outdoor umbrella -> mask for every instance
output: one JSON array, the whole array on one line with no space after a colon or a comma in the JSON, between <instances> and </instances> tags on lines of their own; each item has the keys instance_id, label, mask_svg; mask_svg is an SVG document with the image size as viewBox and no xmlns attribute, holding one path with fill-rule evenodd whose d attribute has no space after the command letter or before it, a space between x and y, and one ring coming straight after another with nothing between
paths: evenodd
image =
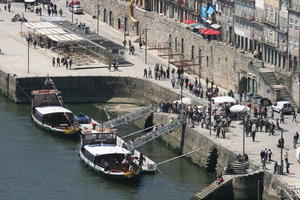
<instances>
[{"instance_id":1,"label":"outdoor umbrella","mask_svg":"<svg viewBox=\"0 0 300 200\"><path fill-rule=\"evenodd\" d=\"M243 112L250 111L250 108L246 106L242 105L235 105L231 107L230 108L230 112L234 113Z\"/></svg>"},{"instance_id":2,"label":"outdoor umbrella","mask_svg":"<svg viewBox=\"0 0 300 200\"><path fill-rule=\"evenodd\" d=\"M191 99L187 97L183 97L182 99L182 103L188 105L192 104L192 100ZM176 102L181 103L181 100L178 100L174 101L174 104Z\"/></svg>"},{"instance_id":3,"label":"outdoor umbrella","mask_svg":"<svg viewBox=\"0 0 300 200\"><path fill-rule=\"evenodd\" d=\"M237 101L235 99L229 96L220 96L219 97L215 97L211 98L213 99L215 103L234 103Z\"/></svg>"}]
</instances>

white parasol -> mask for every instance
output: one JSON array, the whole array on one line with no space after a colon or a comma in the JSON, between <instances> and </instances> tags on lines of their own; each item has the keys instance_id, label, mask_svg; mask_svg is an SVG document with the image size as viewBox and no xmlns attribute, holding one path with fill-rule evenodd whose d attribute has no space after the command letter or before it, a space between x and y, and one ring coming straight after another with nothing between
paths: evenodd
<instances>
[{"instance_id":1,"label":"white parasol","mask_svg":"<svg viewBox=\"0 0 300 200\"><path fill-rule=\"evenodd\" d=\"M182 99L182 103L187 105L191 105L192 104L192 100L191 99L187 97L183 97ZM175 100L174 103L176 102L181 103L181 100Z\"/></svg>"},{"instance_id":2,"label":"white parasol","mask_svg":"<svg viewBox=\"0 0 300 200\"><path fill-rule=\"evenodd\" d=\"M219 97L215 97L211 98L213 99L215 103L234 103L237 101L235 99L229 96L220 96Z\"/></svg>"},{"instance_id":3,"label":"white parasol","mask_svg":"<svg viewBox=\"0 0 300 200\"><path fill-rule=\"evenodd\" d=\"M231 107L230 108L230 112L236 113L241 112L246 112L250 111L250 108L246 106L242 105L235 105Z\"/></svg>"}]
</instances>

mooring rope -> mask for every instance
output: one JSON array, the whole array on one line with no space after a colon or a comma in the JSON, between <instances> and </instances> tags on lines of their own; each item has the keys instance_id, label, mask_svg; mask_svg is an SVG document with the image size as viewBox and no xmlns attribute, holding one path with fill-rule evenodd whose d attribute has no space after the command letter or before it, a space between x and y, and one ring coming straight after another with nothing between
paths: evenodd
<instances>
[{"instance_id":1,"label":"mooring rope","mask_svg":"<svg viewBox=\"0 0 300 200\"><path fill-rule=\"evenodd\" d=\"M198 151L202 149L203 148L199 148L197 149L184 154L177 156L167 160L157 163L156 166L169 162L174 160L185 156L193 153Z\"/></svg>"},{"instance_id":2,"label":"mooring rope","mask_svg":"<svg viewBox=\"0 0 300 200\"><path fill-rule=\"evenodd\" d=\"M157 125L154 125L144 129L137 131L125 136L121 137L123 139L134 135L138 133L142 132L146 130L149 130L150 128L154 128L152 127L163 125L161 124Z\"/></svg>"}]
</instances>

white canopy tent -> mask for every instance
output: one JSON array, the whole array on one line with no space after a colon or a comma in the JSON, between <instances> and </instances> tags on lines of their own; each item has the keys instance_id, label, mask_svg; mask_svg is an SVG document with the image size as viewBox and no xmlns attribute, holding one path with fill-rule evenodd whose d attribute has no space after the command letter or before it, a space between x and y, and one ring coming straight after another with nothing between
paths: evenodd
<instances>
[{"instance_id":1,"label":"white canopy tent","mask_svg":"<svg viewBox=\"0 0 300 200\"><path fill-rule=\"evenodd\" d=\"M51 23L47 22L27 22L29 23L25 23L23 24L29 28L34 29L49 28L59 28L59 27Z\"/></svg>"},{"instance_id":2,"label":"white canopy tent","mask_svg":"<svg viewBox=\"0 0 300 200\"><path fill-rule=\"evenodd\" d=\"M242 105L235 105L231 107L230 108L230 112L237 113L242 112L246 112L250 111L250 108L246 106Z\"/></svg>"},{"instance_id":3,"label":"white canopy tent","mask_svg":"<svg viewBox=\"0 0 300 200\"><path fill-rule=\"evenodd\" d=\"M213 103L235 103L236 101L235 99L229 96L220 96L218 97L214 97L211 99L215 102Z\"/></svg>"},{"instance_id":4,"label":"white canopy tent","mask_svg":"<svg viewBox=\"0 0 300 200\"><path fill-rule=\"evenodd\" d=\"M182 99L182 103L187 105L191 105L192 104L192 100L191 99L187 97L183 97ZM173 101L176 102L181 103L181 100L175 100L177 101Z\"/></svg>"}]
</instances>

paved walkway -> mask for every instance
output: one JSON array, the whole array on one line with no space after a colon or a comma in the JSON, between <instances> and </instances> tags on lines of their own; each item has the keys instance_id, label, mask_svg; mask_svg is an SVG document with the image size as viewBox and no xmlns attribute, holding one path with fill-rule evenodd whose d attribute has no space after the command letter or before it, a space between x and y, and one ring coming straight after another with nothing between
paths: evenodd
<instances>
[{"instance_id":1,"label":"paved walkway","mask_svg":"<svg viewBox=\"0 0 300 200\"><path fill-rule=\"evenodd\" d=\"M52 67L52 56L58 57L51 52L43 49L30 50L30 73L27 73L27 46L23 39L21 39L19 34L21 27L21 22L10 22L14 14L24 12L24 8L23 4L12 4L12 13L8 13L1 9L0 14L0 24L1 28L0 35L0 47L5 54L0 55L0 68L10 73L15 74L19 77L32 76L45 76L49 74L49 76L86 76L90 75L113 76L126 76L142 78L144 68L159 63L167 67L167 59L160 58L155 50L148 51L148 61L149 65L144 65L144 50L139 50L138 45L135 46L136 52L135 56L126 55L126 59L135 65L129 67L125 67L116 72L110 72L105 68L98 68L79 70L67 70L62 67ZM246 152L253 163L260 166L260 151L266 148L271 149L273 153L272 158L280 163L280 149L276 147L280 134L278 131L273 137L264 132L258 132L256 142L252 142L252 138L246 138ZM295 132L299 131L300 123L291 123L291 116L287 116L286 123L281 126L285 129L284 136L286 149L283 151L289 151L289 162L291 163L290 174L281 176L284 182L295 185L300 189L300 164L296 162L295 153L295 149L292 148L292 139ZM216 139L213 131L210 137L208 130L197 127L195 129L212 140L236 153L242 153L242 128L239 122L233 122L229 133L226 134L226 139ZM110 27L106 24L100 22L100 35L117 43L122 45L123 37L123 33ZM84 22L91 27L96 27L96 20L88 15L74 15L74 22L76 18L80 22ZM157 81L153 79L148 80L166 88L171 89L180 94L180 88L172 89L169 80L165 80ZM65 8L65 1L53 1L58 3L58 8L63 8L64 14L70 21L71 16L70 12ZM196 97L184 90L183 94L191 98L198 103L207 104L207 101ZM39 17L32 13L24 13L26 18L30 21L39 21ZM273 168L274 162L267 164L268 171L273 172ZM219 93L223 94L227 91L221 88ZM191 76L191 80L198 76Z\"/></svg>"}]
</instances>

